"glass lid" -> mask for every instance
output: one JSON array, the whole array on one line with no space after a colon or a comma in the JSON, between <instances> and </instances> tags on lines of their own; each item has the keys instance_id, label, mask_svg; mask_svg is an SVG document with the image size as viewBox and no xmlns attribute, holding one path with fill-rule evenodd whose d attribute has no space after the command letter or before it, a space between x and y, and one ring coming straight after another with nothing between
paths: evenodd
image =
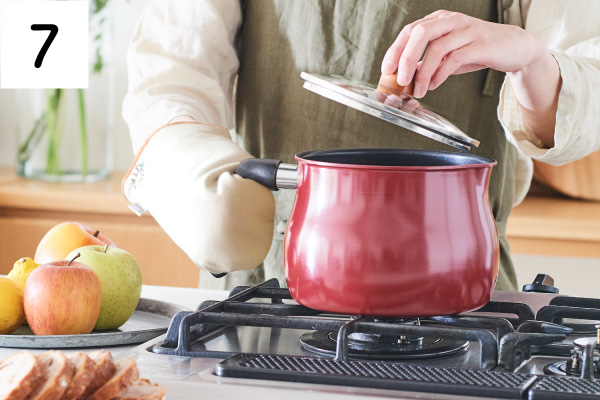
<instances>
[{"instance_id":1,"label":"glass lid","mask_svg":"<svg viewBox=\"0 0 600 400\"><path fill-rule=\"evenodd\" d=\"M405 94L393 94L389 95L363 82L336 75L320 75L301 72L301 78L305 80L303 87L322 96L415 132L427 137L456 148L467 153L473 146L478 147L479 142L471 138L444 117L428 109L415 98Z\"/></svg>"}]
</instances>

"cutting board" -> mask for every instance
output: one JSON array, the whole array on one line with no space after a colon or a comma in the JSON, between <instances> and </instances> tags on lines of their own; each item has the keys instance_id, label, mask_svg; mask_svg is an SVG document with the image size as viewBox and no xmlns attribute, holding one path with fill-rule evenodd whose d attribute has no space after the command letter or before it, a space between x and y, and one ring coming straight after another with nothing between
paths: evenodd
<instances>
[{"instance_id":1,"label":"cutting board","mask_svg":"<svg viewBox=\"0 0 600 400\"><path fill-rule=\"evenodd\" d=\"M561 166L554 166L537 161L534 161L534 177L538 182L570 197L589 200L600 201L600 151L591 154L584 158Z\"/></svg>"}]
</instances>

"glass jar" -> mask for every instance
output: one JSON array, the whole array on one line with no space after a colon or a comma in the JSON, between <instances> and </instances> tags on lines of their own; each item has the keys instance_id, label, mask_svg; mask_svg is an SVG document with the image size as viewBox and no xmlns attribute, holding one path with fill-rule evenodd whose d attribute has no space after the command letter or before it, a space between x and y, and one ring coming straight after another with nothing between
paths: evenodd
<instances>
[{"instance_id":1,"label":"glass jar","mask_svg":"<svg viewBox=\"0 0 600 400\"><path fill-rule=\"evenodd\" d=\"M90 41L89 54L90 60L89 87L85 89L21 89L15 91L15 100L18 112L17 121L17 175L30 179L58 182L90 182L106 179L112 170L113 160L114 94L115 70L113 60L114 49L112 8L106 4L99 10L93 8L98 5L91 1L90 18Z\"/></svg>"}]
</instances>

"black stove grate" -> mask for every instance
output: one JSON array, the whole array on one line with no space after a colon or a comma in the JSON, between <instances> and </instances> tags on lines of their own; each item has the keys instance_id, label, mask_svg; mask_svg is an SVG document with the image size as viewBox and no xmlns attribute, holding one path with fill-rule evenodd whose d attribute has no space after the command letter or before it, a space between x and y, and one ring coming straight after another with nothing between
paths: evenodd
<instances>
[{"instance_id":1,"label":"black stove grate","mask_svg":"<svg viewBox=\"0 0 600 400\"><path fill-rule=\"evenodd\" d=\"M568 399L579 400L593 399L598 400L600 397L600 381L575 378L545 376L538 381L529 392L529 400L564 400Z\"/></svg>"},{"instance_id":2,"label":"black stove grate","mask_svg":"<svg viewBox=\"0 0 600 400\"><path fill-rule=\"evenodd\" d=\"M347 342L348 335L354 333L425 337L446 340L478 343L480 368L485 371L496 367L498 360L499 338L514 330L509 322L501 318L495 320L484 317L451 316L419 325L407 325L384 320L379 321L371 317L345 316L332 315L295 304L283 304L284 299L290 300L291 296L288 289L279 288L278 280L273 279L252 287L238 287L231 292L228 299L218 302L209 301L201 304L195 313L182 311L173 317L165 338L162 342L152 346L151 351L158 354L197 357L227 358L237 353L229 351L214 351L204 348L201 343L203 337L224 326L246 326L326 331L338 334L336 349L336 359L345 360L349 358ZM252 301L256 299L268 299L270 303ZM508 311L518 315L518 311L509 307Z\"/></svg>"},{"instance_id":3,"label":"black stove grate","mask_svg":"<svg viewBox=\"0 0 600 400\"><path fill-rule=\"evenodd\" d=\"M521 399L525 397L527 390L537 378L532 375L521 375L509 373L442 368L396 363L388 363L361 361L338 361L330 359L311 357L247 354L239 354L217 364L216 372L218 376L257 379L262 379L311 383L341 385L408 391L417 391L435 393Z\"/></svg>"}]
</instances>

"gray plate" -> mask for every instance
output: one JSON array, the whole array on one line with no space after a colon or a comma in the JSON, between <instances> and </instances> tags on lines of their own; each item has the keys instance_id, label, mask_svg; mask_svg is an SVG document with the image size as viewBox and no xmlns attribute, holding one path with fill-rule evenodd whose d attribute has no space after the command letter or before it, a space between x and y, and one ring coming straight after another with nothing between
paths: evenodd
<instances>
[{"instance_id":1,"label":"gray plate","mask_svg":"<svg viewBox=\"0 0 600 400\"><path fill-rule=\"evenodd\" d=\"M71 335L58 335L36 336L28 326L24 325L11 335L0 335L0 347L23 348L53 348L100 347L143 343L165 333L173 316L178 312L190 310L180 306L151 299L141 298L134 312L127 322L117 330L95 331L89 334Z\"/></svg>"}]
</instances>

